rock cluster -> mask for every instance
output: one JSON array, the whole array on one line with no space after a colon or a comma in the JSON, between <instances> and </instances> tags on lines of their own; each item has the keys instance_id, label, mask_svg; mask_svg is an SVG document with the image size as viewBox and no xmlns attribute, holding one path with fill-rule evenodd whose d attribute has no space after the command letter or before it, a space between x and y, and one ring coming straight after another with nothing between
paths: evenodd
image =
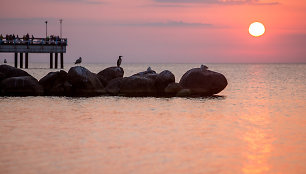
<instances>
[{"instance_id":1,"label":"rock cluster","mask_svg":"<svg viewBox=\"0 0 306 174\"><path fill-rule=\"evenodd\" d=\"M227 85L227 80L222 74L208 70L206 66L202 65L201 68L195 68L188 71L182 76L179 83L175 83L175 77L173 73L168 70L157 73L149 67L146 71L140 72L128 77L123 77L125 71L120 67L110 67L103 70L96 74L81 66L72 67L68 72L63 71L51 72L49 73L41 79L39 81L23 70L12 67L8 65L0 65L0 96L35 96L39 95L50 96L82 96L86 97L93 96L109 95L128 96L146 96L169 97L176 96L181 97L210 96L218 93L224 89Z\"/></svg>"}]
</instances>

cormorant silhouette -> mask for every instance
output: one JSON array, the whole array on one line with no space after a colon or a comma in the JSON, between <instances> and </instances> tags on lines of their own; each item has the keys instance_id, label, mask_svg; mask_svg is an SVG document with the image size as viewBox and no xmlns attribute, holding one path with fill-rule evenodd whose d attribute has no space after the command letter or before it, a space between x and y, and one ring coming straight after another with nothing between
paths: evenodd
<instances>
[{"instance_id":1,"label":"cormorant silhouette","mask_svg":"<svg viewBox=\"0 0 306 174\"><path fill-rule=\"evenodd\" d=\"M117 67L120 67L122 61L122 57L124 56L119 56L118 60L117 61Z\"/></svg>"}]
</instances>

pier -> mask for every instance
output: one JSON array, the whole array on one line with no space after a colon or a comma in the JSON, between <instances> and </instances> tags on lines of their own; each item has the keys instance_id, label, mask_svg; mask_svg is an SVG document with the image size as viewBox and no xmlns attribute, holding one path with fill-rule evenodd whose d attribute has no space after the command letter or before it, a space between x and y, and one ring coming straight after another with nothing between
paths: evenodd
<instances>
[{"instance_id":1,"label":"pier","mask_svg":"<svg viewBox=\"0 0 306 174\"><path fill-rule=\"evenodd\" d=\"M64 53L66 53L67 39L67 38L52 37L42 38L34 38L32 35L32 38L27 37L21 38L7 38L9 37L4 38L1 34L0 43L0 53L14 53L14 65L17 69L18 65L18 56L19 58L19 62L20 68L28 68L29 57L29 53L46 53L50 54L50 69L54 68L57 69L58 67L58 57L60 57L60 68L63 69L64 67Z\"/></svg>"}]
</instances>

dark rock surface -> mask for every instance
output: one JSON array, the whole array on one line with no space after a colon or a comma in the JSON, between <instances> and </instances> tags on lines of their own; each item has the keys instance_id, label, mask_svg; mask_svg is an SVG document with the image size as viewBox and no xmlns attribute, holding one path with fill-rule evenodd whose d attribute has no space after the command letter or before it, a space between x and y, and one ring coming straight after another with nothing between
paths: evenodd
<instances>
[{"instance_id":1,"label":"dark rock surface","mask_svg":"<svg viewBox=\"0 0 306 174\"><path fill-rule=\"evenodd\" d=\"M188 71L183 75L179 83L175 83L175 75L167 69L158 74L149 67L146 71L140 72L129 77L123 77L124 71L121 67L110 67L103 70L97 74L91 72L86 68L79 66L73 67L67 72L63 71L51 72L42 78L39 82L25 71L6 65L0 65L0 95L11 96L33 96L37 95L60 96L82 96L87 97L91 96L108 95L133 96L143 96L172 97L170 96L187 97L211 96L220 92L227 86L227 79L220 73L208 70L207 66L203 65L199 68L195 68Z\"/></svg>"},{"instance_id":2,"label":"dark rock surface","mask_svg":"<svg viewBox=\"0 0 306 174\"><path fill-rule=\"evenodd\" d=\"M44 93L45 95L54 96L62 96L71 95L71 89L72 85L68 82L68 73L62 70L61 71L53 72L51 72L49 73L40 80L39 83L44 89Z\"/></svg>"},{"instance_id":3,"label":"dark rock surface","mask_svg":"<svg viewBox=\"0 0 306 174\"><path fill-rule=\"evenodd\" d=\"M104 93L105 93L103 86L98 77L95 73L90 72L89 70L85 68L80 66L75 66L77 67L72 67L68 72L68 82L72 85L71 90L71 95L74 96L93 96L100 95Z\"/></svg>"},{"instance_id":4,"label":"dark rock surface","mask_svg":"<svg viewBox=\"0 0 306 174\"><path fill-rule=\"evenodd\" d=\"M0 72L0 82L6 78L6 75L4 73Z\"/></svg>"},{"instance_id":5,"label":"dark rock surface","mask_svg":"<svg viewBox=\"0 0 306 174\"><path fill-rule=\"evenodd\" d=\"M105 86L105 90L108 94L113 95L118 95L120 91L121 85L123 78L121 77L117 77L119 78L116 78L110 81L106 87Z\"/></svg>"},{"instance_id":6,"label":"dark rock surface","mask_svg":"<svg viewBox=\"0 0 306 174\"><path fill-rule=\"evenodd\" d=\"M168 84L169 85L165 88L165 92L166 94L175 95L181 90L183 89L179 83L174 83L175 82Z\"/></svg>"},{"instance_id":7,"label":"dark rock surface","mask_svg":"<svg viewBox=\"0 0 306 174\"><path fill-rule=\"evenodd\" d=\"M190 89L183 89L179 91L176 95L178 97L188 97L192 96L192 93Z\"/></svg>"},{"instance_id":8,"label":"dark rock surface","mask_svg":"<svg viewBox=\"0 0 306 174\"><path fill-rule=\"evenodd\" d=\"M120 89L120 94L126 96L152 96L156 95L156 90L157 92L155 85L155 81L152 79L140 76L132 76L130 77L126 77L121 80Z\"/></svg>"},{"instance_id":9,"label":"dark rock surface","mask_svg":"<svg viewBox=\"0 0 306 174\"><path fill-rule=\"evenodd\" d=\"M4 79L12 77L28 76L32 76L25 71L8 65L0 65L0 72L2 75L1 74L2 78L3 79Z\"/></svg>"},{"instance_id":10,"label":"dark rock surface","mask_svg":"<svg viewBox=\"0 0 306 174\"><path fill-rule=\"evenodd\" d=\"M175 81L175 77L173 73L168 70L165 70L163 71L157 75L156 81L155 84L157 89L159 93L164 93L165 91L165 89L170 83L174 83Z\"/></svg>"},{"instance_id":11,"label":"dark rock surface","mask_svg":"<svg viewBox=\"0 0 306 174\"><path fill-rule=\"evenodd\" d=\"M13 77L7 78L1 82L1 94L5 96L33 96L42 95L43 93L43 89L39 84L37 80L31 76L20 76L18 77Z\"/></svg>"},{"instance_id":12,"label":"dark rock surface","mask_svg":"<svg viewBox=\"0 0 306 174\"><path fill-rule=\"evenodd\" d=\"M98 77L104 86L107 86L108 82L112 80L113 79L120 77L123 77L124 73L124 72L123 68L119 67L109 67L101 71L97 74L98 76Z\"/></svg>"},{"instance_id":13,"label":"dark rock surface","mask_svg":"<svg viewBox=\"0 0 306 174\"><path fill-rule=\"evenodd\" d=\"M156 79L157 73L149 67L147 67L149 68L145 71L137 73L131 76L138 76L154 79Z\"/></svg>"},{"instance_id":14,"label":"dark rock surface","mask_svg":"<svg viewBox=\"0 0 306 174\"><path fill-rule=\"evenodd\" d=\"M225 76L220 73L208 70L204 68L195 68L186 72L182 77L179 83L184 89L190 89L193 96L194 95L207 96L216 94L222 91L227 85L228 84L226 79Z\"/></svg>"},{"instance_id":15,"label":"dark rock surface","mask_svg":"<svg viewBox=\"0 0 306 174\"><path fill-rule=\"evenodd\" d=\"M126 77L122 79L112 82L112 86L108 86L105 90L113 94L116 93L127 96L164 96L165 94L164 90L168 85L170 83L174 82L175 80L174 74L167 70L166 70L158 74L153 70L149 67L146 71L142 72L140 72L129 77ZM113 91L109 90L113 88Z\"/></svg>"}]
</instances>

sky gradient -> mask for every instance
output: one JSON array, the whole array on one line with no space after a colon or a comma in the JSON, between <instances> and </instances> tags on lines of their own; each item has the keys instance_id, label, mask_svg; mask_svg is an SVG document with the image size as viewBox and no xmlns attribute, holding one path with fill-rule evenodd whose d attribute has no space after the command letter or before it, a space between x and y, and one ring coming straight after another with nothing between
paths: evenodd
<instances>
[{"instance_id":1,"label":"sky gradient","mask_svg":"<svg viewBox=\"0 0 306 174\"><path fill-rule=\"evenodd\" d=\"M126 1L116 0L1 0L0 23L0 34L15 34L22 35L28 33L38 37L45 37L45 20L48 20L48 34L59 35L59 19L63 18L63 37L68 37L68 44L65 62L72 62L80 56L83 57L84 62L91 63L99 62L104 63L115 62L119 55L124 55L124 62L135 63L247 63L291 63L306 62L306 0L300 0L132 0ZM266 32L263 36L256 38L248 34L248 28L251 23L257 21L262 22L266 28ZM39 61L48 61L48 54L29 55ZM0 57L7 56L9 60L13 61L13 54L5 54L1 53Z\"/></svg>"}]
</instances>

